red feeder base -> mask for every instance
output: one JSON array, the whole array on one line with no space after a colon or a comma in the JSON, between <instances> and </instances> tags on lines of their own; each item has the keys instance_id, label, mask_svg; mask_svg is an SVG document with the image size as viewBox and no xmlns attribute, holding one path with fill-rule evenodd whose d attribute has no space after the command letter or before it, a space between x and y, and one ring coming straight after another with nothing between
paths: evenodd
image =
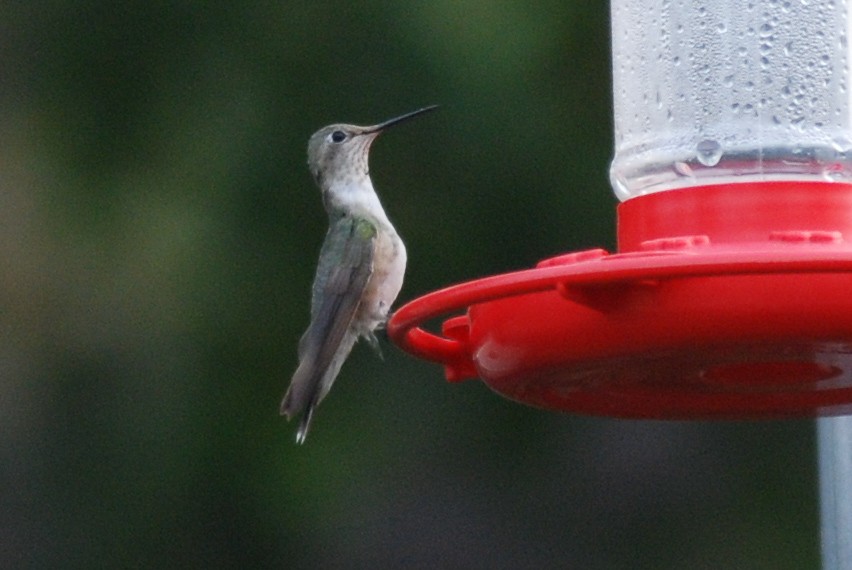
<instances>
[{"instance_id":1,"label":"red feeder base","mask_svg":"<svg viewBox=\"0 0 852 570\"><path fill-rule=\"evenodd\" d=\"M389 337L407 352L443 364L449 381L478 377L501 395L535 406L584 413L633 418L755 418L852 413L852 245L843 239L852 235L852 185L834 183L766 182L673 190L630 199L619 206L619 254L594 249L544 260L534 269L490 277L450 287L417 299L396 311L388 326ZM420 328L430 319L467 309L465 314L445 320L441 337Z\"/></svg>"}]
</instances>

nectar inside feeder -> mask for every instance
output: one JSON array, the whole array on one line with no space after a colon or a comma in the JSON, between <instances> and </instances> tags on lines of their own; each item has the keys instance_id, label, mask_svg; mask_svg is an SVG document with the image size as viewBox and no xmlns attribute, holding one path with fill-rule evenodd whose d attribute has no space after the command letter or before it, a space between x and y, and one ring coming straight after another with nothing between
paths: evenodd
<instances>
[{"instance_id":1,"label":"nectar inside feeder","mask_svg":"<svg viewBox=\"0 0 852 570\"><path fill-rule=\"evenodd\" d=\"M612 8L615 138L611 180L618 199L618 252L591 249L544 260L534 268L475 280L428 294L398 309L387 327L391 339L409 353L442 364L451 382L477 377L499 394L533 406L580 413L639 418L765 418L843 414L852 411L852 117L849 107L848 7L758 2L746 7L735 0L723 0L706 7L642 0L614 0ZM441 334L426 331L425 322L444 316Z\"/></svg>"}]
</instances>

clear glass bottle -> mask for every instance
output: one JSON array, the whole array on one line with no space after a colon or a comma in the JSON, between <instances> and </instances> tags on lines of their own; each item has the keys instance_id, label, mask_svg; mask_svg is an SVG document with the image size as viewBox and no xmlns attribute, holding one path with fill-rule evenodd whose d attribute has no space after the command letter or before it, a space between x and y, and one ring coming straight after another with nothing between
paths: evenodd
<instances>
[{"instance_id":1,"label":"clear glass bottle","mask_svg":"<svg viewBox=\"0 0 852 570\"><path fill-rule=\"evenodd\" d=\"M692 186L775 180L819 180L852 183L852 122L849 87L849 5L843 0L612 0L615 152L610 174L615 193L622 200L648 193Z\"/></svg>"}]
</instances>

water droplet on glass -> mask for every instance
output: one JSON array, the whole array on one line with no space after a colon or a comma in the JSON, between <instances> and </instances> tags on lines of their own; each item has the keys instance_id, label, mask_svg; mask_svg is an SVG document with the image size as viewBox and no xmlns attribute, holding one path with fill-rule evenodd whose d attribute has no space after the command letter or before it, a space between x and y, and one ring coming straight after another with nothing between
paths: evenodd
<instances>
[{"instance_id":1,"label":"water droplet on glass","mask_svg":"<svg viewBox=\"0 0 852 570\"><path fill-rule=\"evenodd\" d=\"M697 158L701 164L710 167L714 166L719 163L722 155L722 147L716 140L706 139L699 142L696 147L697 154Z\"/></svg>"}]
</instances>

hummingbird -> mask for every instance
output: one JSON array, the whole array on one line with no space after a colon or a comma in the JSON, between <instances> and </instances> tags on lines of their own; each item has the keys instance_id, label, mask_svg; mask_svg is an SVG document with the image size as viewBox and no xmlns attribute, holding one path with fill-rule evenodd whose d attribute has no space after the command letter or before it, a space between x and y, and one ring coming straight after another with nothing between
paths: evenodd
<instances>
[{"instance_id":1,"label":"hummingbird","mask_svg":"<svg viewBox=\"0 0 852 570\"><path fill-rule=\"evenodd\" d=\"M280 413L290 419L301 414L296 440L300 444L305 441L316 408L328 393L357 340L362 337L381 355L375 331L386 323L389 311L401 288L407 260L406 248L387 216L374 189L369 173L368 158L371 145L378 135L388 128L438 107L428 106L372 126L334 124L321 128L310 137L308 145L308 167L321 192L324 206L329 218L329 228L321 248L318 265L312 288L310 324L298 343L299 363L281 403Z\"/></svg>"}]
</instances>

